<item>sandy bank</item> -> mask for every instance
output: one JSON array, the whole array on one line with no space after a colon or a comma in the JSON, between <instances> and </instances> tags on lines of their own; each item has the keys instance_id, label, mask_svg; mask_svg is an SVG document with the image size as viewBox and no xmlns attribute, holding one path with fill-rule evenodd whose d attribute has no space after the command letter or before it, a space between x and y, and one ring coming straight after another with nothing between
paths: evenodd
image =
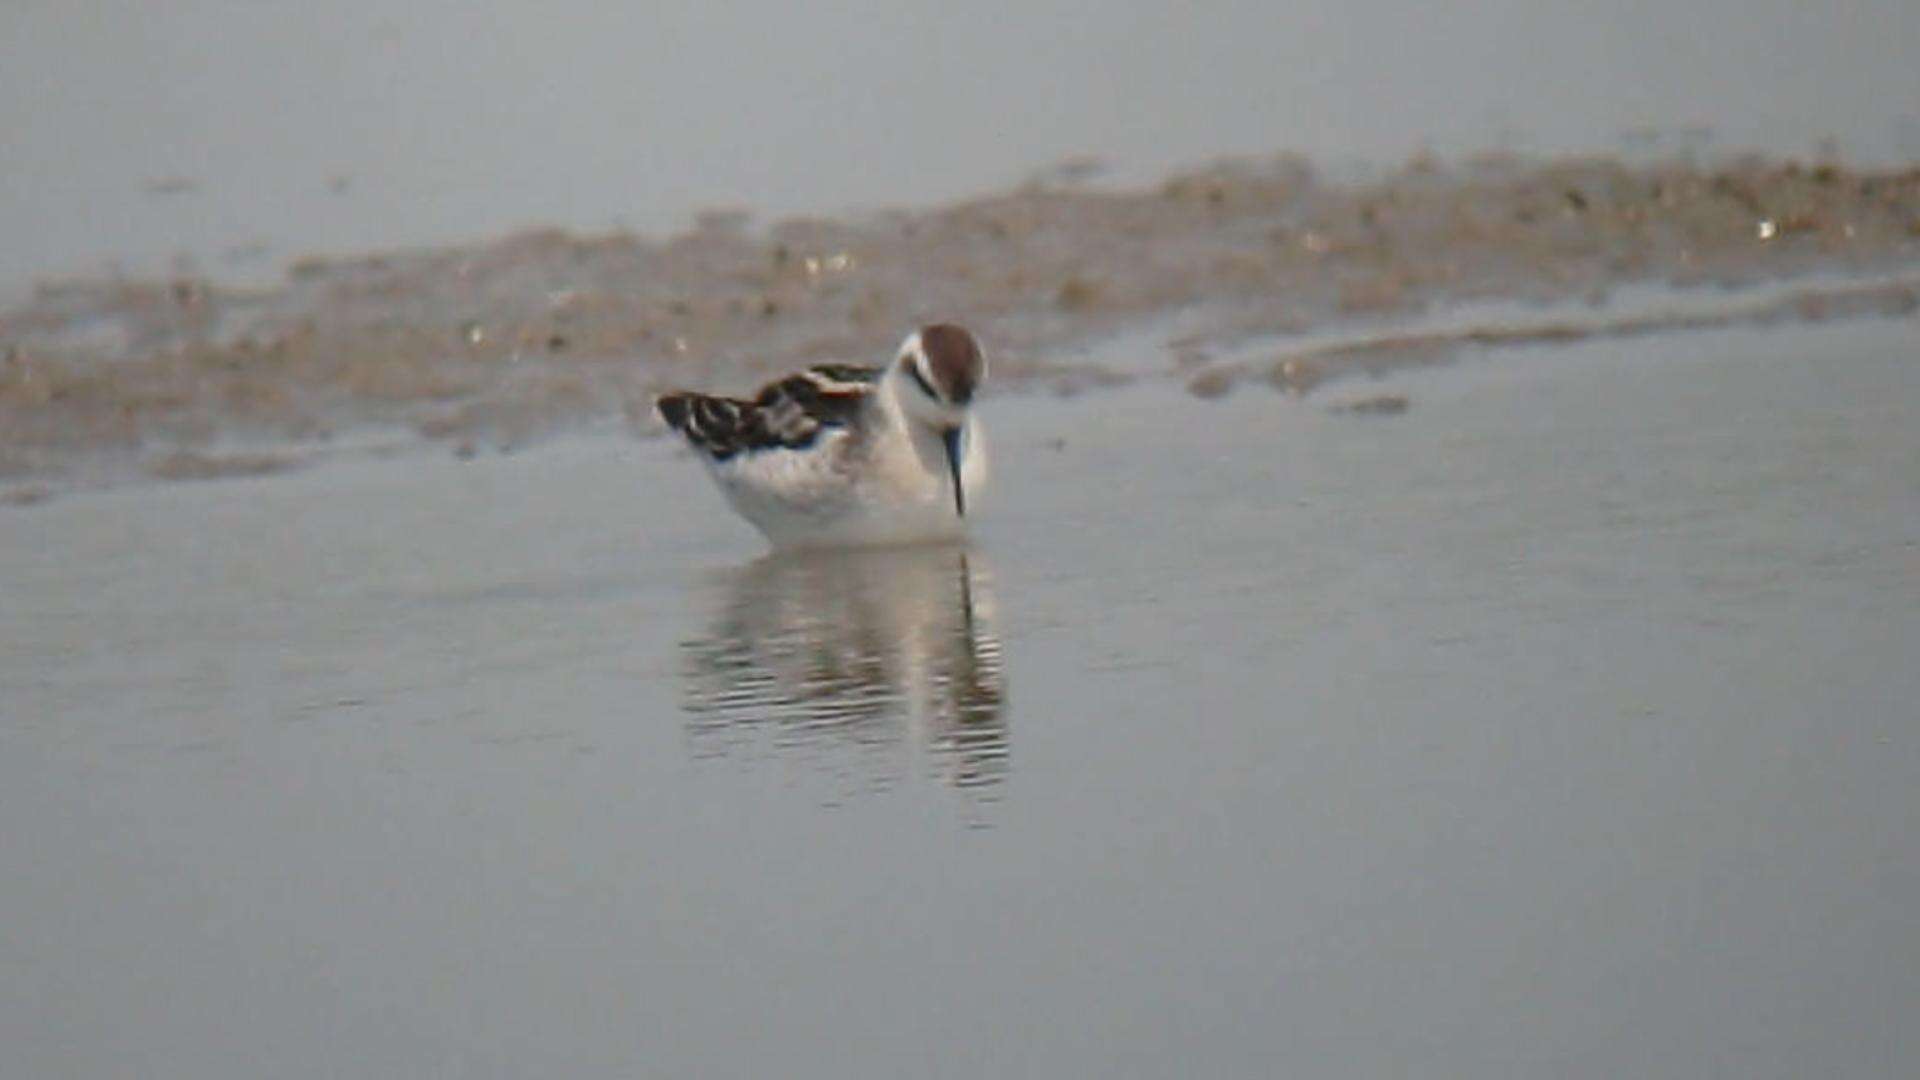
<instances>
[{"instance_id":1,"label":"sandy bank","mask_svg":"<svg viewBox=\"0 0 1920 1080\"><path fill-rule=\"evenodd\" d=\"M201 279L43 281L25 303L0 315L0 481L10 502L31 502L69 485L263 472L295 466L351 433L388 432L445 443L464 453L517 446L567 425L622 420L648 433L651 394L671 384L742 388L770 370L801 362L877 356L913 321L940 316L974 323L997 351L996 391L1036 386L1065 391L1160 371L1213 394L1253 370L1298 393L1346 371L1437 356L1454 347L1768 320L1908 313L1916 301L1907 273L1920 265L1920 169L1875 172L1761 159L1633 165L1601 158L1542 162L1491 156L1453 166L1422 158L1372 182L1329 184L1304 160L1224 162L1144 190L1104 190L1072 175L948 206L757 225L744 215L712 214L673 238L538 231L458 248L296 262L278 287L244 291ZM1811 289L1757 314L1748 302L1668 321L1606 317L1608 298L1622 286L1652 283L1708 290L1811 277L1879 276L1870 289ZM1594 318L1474 325L1437 338L1403 328L1421 314L1484 300L1591 305ZM1115 368L1074 361L1079 346L1156 319L1171 327L1155 355ZM1332 328L1379 336L1375 344L1284 348L1258 361L1216 359L1249 343Z\"/></svg>"}]
</instances>

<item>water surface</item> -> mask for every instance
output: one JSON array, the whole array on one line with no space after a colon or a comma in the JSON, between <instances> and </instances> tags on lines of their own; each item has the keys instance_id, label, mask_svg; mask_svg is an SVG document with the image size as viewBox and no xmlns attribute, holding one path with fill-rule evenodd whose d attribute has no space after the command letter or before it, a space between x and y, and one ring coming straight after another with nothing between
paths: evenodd
<instances>
[{"instance_id":1,"label":"water surface","mask_svg":"<svg viewBox=\"0 0 1920 1080\"><path fill-rule=\"evenodd\" d=\"M1298 401L1253 387L1203 402L1151 383L1111 392L987 401L1001 466L973 548L808 562L768 560L691 461L663 443L580 436L507 457L345 461L296 475L86 493L0 514L0 816L0 1039L21 1075L288 1076L822 1074L1906 1076L1920 1058L1909 1005L1920 993L1920 746L1914 728L1920 619L1920 335L1911 319L1523 349ZM1335 415L1329 402L1378 389L1409 395L1401 416Z\"/></svg>"},{"instance_id":2,"label":"water surface","mask_svg":"<svg viewBox=\"0 0 1920 1080\"><path fill-rule=\"evenodd\" d=\"M1852 160L1882 162L1920 158L1920 66L1911 62L1920 9L1905 0L1852 0L1816 10L1797 0L1421 3L1404 0L1234 0L1197 9L1133 2L1100 6L1061 2L783 4L424 2L261 3L14 0L0 10L0 130L7 133L7 177L0 198L0 297L43 275L93 274L112 264L150 274L178 255L218 278L267 278L301 255L446 243L533 225L671 230L705 207L739 206L774 215L937 203L1018 182L1039 165L1079 154L1104 158L1134 182L1225 154L1305 153L1324 163L1396 163L1426 145L1451 154L1500 147L1543 153L1743 148L1806 156L1827 138Z\"/></svg>"}]
</instances>

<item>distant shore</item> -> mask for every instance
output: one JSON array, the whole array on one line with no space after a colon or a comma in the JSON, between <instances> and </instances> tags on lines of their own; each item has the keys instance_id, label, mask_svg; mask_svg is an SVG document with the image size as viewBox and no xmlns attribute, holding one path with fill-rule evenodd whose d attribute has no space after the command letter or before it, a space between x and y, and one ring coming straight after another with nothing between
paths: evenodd
<instances>
[{"instance_id":1,"label":"distant shore","mask_svg":"<svg viewBox=\"0 0 1920 1080\"><path fill-rule=\"evenodd\" d=\"M1298 394L1348 369L1429 357L1435 350L1614 333L1666 332L1729 322L1911 314L1920 300L1920 168L1875 171L1764 158L1632 165L1607 158L1543 160L1490 155L1455 164L1420 158L1376 181L1330 184L1299 158L1228 162L1137 190L1104 190L1070 173L949 205L837 219L803 218L758 225L744 215L713 214L672 238L537 231L452 248L297 261L276 286L242 290L199 277L48 280L0 317L0 500L27 503L75 486L273 471L298 465L352 434L442 443L462 454L510 448L583 423L626 423L642 435L656 430L647 402L670 384L741 391L772 370L817 360L874 360L915 321L943 317L973 324L995 355L995 392L1031 387L1065 391L1156 373L1207 397L1252 372ZM1804 281L1766 303L1736 294L1682 316L1611 315L1610 298L1623 286L1657 285L1702 294ZM1412 325L1438 311L1484 302L1581 307L1591 318L1508 318L1437 332ZM1088 344L1158 322L1169 328L1152 355L1117 369L1075 360ZM1337 329L1347 343L1303 344Z\"/></svg>"}]
</instances>

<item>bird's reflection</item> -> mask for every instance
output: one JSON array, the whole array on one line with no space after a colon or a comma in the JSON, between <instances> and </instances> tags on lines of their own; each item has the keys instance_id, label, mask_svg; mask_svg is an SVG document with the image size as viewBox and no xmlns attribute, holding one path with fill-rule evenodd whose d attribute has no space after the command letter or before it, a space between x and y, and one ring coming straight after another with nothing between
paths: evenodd
<instances>
[{"instance_id":1,"label":"bird's reflection","mask_svg":"<svg viewBox=\"0 0 1920 1080\"><path fill-rule=\"evenodd\" d=\"M935 775L961 788L990 789L1003 779L1009 758L1006 695L989 578L977 556L955 547L771 555L728 574L708 633L683 643L688 724L697 752L716 755L774 752L827 758L832 769L854 768L863 786L884 786L923 753Z\"/></svg>"}]
</instances>

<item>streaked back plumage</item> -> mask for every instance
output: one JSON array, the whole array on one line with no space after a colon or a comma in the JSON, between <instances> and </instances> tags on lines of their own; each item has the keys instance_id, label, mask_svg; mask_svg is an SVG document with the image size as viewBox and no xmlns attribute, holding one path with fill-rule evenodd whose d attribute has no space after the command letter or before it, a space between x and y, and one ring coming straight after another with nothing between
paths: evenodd
<instances>
[{"instance_id":1,"label":"streaked back plumage","mask_svg":"<svg viewBox=\"0 0 1920 1080\"><path fill-rule=\"evenodd\" d=\"M764 386L751 401L686 391L662 395L656 405L663 419L710 459L724 462L738 453L772 449L802 449L813 445L824 429L842 427L852 422L877 384L880 369L850 365L818 365Z\"/></svg>"}]
</instances>

